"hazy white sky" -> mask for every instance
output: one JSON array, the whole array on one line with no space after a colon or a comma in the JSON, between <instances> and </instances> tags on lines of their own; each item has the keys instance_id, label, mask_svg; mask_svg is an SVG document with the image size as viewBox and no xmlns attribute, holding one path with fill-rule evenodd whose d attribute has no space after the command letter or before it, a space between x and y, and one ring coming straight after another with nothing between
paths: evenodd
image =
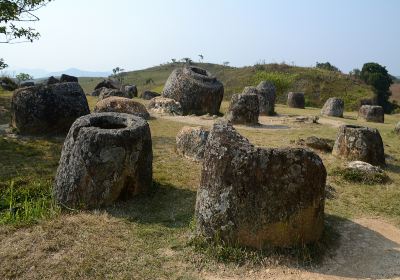
<instances>
[{"instance_id":1,"label":"hazy white sky","mask_svg":"<svg viewBox=\"0 0 400 280\"><path fill-rule=\"evenodd\" d=\"M372 61L385 65L391 74L400 75L400 30L399 26L400 0L217 0L55 0L38 13L42 21L33 25L42 35L41 39L31 44L0 44L0 53L12 69L21 68L40 68L52 71L61 70L72 67L94 71L108 71L117 66L130 70L143 68L160 64L174 58L190 57L194 60L198 60L198 54L203 54L206 61L217 63L228 61L234 66L251 65L264 58L267 62L285 62L305 66L315 65L316 61L323 62L328 61L346 72L367 62Z\"/></svg>"}]
</instances>

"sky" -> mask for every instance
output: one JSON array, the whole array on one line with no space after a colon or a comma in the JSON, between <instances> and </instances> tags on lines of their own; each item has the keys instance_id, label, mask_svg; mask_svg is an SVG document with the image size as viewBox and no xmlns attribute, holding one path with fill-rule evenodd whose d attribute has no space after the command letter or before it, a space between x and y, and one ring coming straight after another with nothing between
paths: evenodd
<instances>
[{"instance_id":1,"label":"sky","mask_svg":"<svg viewBox=\"0 0 400 280\"><path fill-rule=\"evenodd\" d=\"M41 38L33 43L15 44L0 44L0 54L12 69L27 68L38 68L50 71L58 71L72 67L92 71L109 71L117 66L130 70L141 69L165 63L173 58L178 59L189 57L195 61L199 59L198 55L203 54L205 62L220 63L228 60L232 66L252 65L259 61L279 63L283 62L303 66L314 66L316 62L330 62L344 72L360 67L367 62L377 62L387 67L391 74L400 76L400 0L200 0L56 0L37 12L41 20L32 26L41 33Z\"/></svg>"}]
</instances>

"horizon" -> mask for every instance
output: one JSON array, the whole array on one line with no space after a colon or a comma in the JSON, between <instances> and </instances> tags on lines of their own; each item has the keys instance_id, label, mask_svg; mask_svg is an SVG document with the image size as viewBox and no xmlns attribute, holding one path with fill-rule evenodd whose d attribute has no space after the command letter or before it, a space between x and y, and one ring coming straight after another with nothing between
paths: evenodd
<instances>
[{"instance_id":1,"label":"horizon","mask_svg":"<svg viewBox=\"0 0 400 280\"><path fill-rule=\"evenodd\" d=\"M199 61L199 54L204 55L204 62L220 64L224 61L229 61L231 66L238 67L249 66L264 60L268 63L284 63L305 67L314 67L317 62L329 62L345 73L355 68L361 69L363 64L369 62L376 62L386 67L391 75L400 77L400 63L398 55L400 40L395 28L400 1L390 0L383 3L372 0L366 1L356 0L349 3L343 0L323 4L316 0L306 0L301 2L283 1L268 1L254 0L250 6L248 2L239 0L235 1L222 0L217 3L208 0L201 3L178 0L165 1L155 0L146 2L119 0L113 5L104 0L96 1L96 9L90 1L82 3L77 0L56 0L37 12L41 20L33 25L41 34L41 38L33 43L15 44L3 44L2 56L10 67L3 72L19 71L18 69L37 69L49 72L60 72L70 68L93 72L110 72L116 65L130 71L144 69L168 62L173 58L178 60L184 57L190 57L195 63Z\"/></svg>"}]
</instances>

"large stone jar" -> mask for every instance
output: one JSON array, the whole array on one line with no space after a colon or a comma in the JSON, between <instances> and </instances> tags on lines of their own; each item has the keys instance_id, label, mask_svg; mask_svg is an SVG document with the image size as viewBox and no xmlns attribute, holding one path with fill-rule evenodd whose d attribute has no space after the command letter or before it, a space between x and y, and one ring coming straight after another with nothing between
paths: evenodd
<instances>
[{"instance_id":1,"label":"large stone jar","mask_svg":"<svg viewBox=\"0 0 400 280\"><path fill-rule=\"evenodd\" d=\"M127 114L117 113L95 113L80 118L72 125L64 144L54 186L54 197L61 205L74 208L97 208L109 205L120 199L128 199L137 194L148 192L152 185L152 143L149 125L143 118Z\"/></svg>"},{"instance_id":2,"label":"large stone jar","mask_svg":"<svg viewBox=\"0 0 400 280\"><path fill-rule=\"evenodd\" d=\"M184 115L193 114L200 115L207 114L215 115L219 113L220 106L223 98L224 90L223 84L219 81L207 71L198 67L190 66L186 66L186 67L174 70L169 77L165 85L162 95L164 97L173 99L180 103L182 107Z\"/></svg>"},{"instance_id":3,"label":"large stone jar","mask_svg":"<svg viewBox=\"0 0 400 280\"><path fill-rule=\"evenodd\" d=\"M197 194L196 209L197 235L210 240L219 239L231 244L260 248L272 246L287 247L317 241L322 235L324 224L324 204L326 176L326 171L322 161L316 153L300 148L270 149L256 148L245 138L236 132L231 124L219 123L214 125L209 135L205 150L200 185Z\"/></svg>"},{"instance_id":4,"label":"large stone jar","mask_svg":"<svg viewBox=\"0 0 400 280\"><path fill-rule=\"evenodd\" d=\"M287 103L288 107L295 108L305 109L305 100L304 93L300 92L289 92L287 99Z\"/></svg>"}]
</instances>

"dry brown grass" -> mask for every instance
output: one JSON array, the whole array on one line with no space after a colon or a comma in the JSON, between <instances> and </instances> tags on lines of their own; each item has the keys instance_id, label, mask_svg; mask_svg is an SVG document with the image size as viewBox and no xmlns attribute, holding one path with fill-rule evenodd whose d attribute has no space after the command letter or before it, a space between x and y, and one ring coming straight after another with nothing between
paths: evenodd
<instances>
[{"instance_id":1,"label":"dry brown grass","mask_svg":"<svg viewBox=\"0 0 400 280\"><path fill-rule=\"evenodd\" d=\"M393 102L393 100L398 102L399 104L400 102L400 83L396 83L392 85L390 89L392 93L391 99Z\"/></svg>"}]
</instances>

